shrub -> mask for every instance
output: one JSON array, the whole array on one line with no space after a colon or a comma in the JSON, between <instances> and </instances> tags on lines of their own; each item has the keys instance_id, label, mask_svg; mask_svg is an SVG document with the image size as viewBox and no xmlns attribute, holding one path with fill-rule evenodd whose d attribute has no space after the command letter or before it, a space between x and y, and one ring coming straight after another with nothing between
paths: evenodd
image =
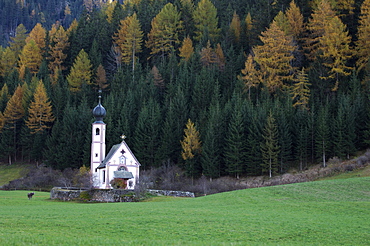
<instances>
[{"instance_id":1,"label":"shrub","mask_svg":"<svg viewBox=\"0 0 370 246\"><path fill-rule=\"evenodd\" d=\"M91 200L92 198L92 197L89 191L82 191L79 196L79 199L82 201L86 202Z\"/></svg>"}]
</instances>

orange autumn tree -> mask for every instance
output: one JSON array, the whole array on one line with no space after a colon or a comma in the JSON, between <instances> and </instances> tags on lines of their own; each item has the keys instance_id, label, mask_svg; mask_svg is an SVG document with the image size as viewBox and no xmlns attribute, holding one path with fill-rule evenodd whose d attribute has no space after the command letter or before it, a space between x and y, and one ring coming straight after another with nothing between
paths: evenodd
<instances>
[{"instance_id":1,"label":"orange autumn tree","mask_svg":"<svg viewBox=\"0 0 370 246\"><path fill-rule=\"evenodd\" d=\"M42 80L40 80L35 90L34 94L34 98L29 107L28 112L28 117L26 121L26 125L30 130L31 134L40 133L47 129L51 128L51 123L53 123L55 119L52 112L52 107L46 92L46 90Z\"/></svg>"},{"instance_id":2,"label":"orange autumn tree","mask_svg":"<svg viewBox=\"0 0 370 246\"><path fill-rule=\"evenodd\" d=\"M118 47L120 52L120 57L125 64L132 64L132 71L136 70L135 69L135 63L137 59L137 54L142 51L143 33L141 29L141 25L137 16L135 12L134 14L128 17L123 20L121 20L119 30L115 34L113 38L115 43Z\"/></svg>"},{"instance_id":3,"label":"orange autumn tree","mask_svg":"<svg viewBox=\"0 0 370 246\"><path fill-rule=\"evenodd\" d=\"M108 81L107 83L106 72L103 66L100 64L97 69L96 73L96 77L95 81L96 85L97 88L103 90L107 90L109 85Z\"/></svg>"},{"instance_id":4,"label":"orange autumn tree","mask_svg":"<svg viewBox=\"0 0 370 246\"><path fill-rule=\"evenodd\" d=\"M50 37L49 52L50 56L49 61L49 69L54 72L52 73L56 76L58 75L58 71L64 71L66 68L62 65L66 58L67 57L66 50L69 46L68 37L67 33L62 26L58 26L60 27L53 27L51 32L50 33Z\"/></svg>"},{"instance_id":5,"label":"orange autumn tree","mask_svg":"<svg viewBox=\"0 0 370 246\"><path fill-rule=\"evenodd\" d=\"M188 61L194 53L194 50L193 43L190 37L188 35L183 41L182 45L179 49L180 53L179 56L183 58L183 60Z\"/></svg>"},{"instance_id":6,"label":"orange autumn tree","mask_svg":"<svg viewBox=\"0 0 370 246\"><path fill-rule=\"evenodd\" d=\"M293 36L294 40L298 40L301 38L302 34L304 31L304 23L303 16L299 8L296 4L294 0L292 0L285 14L289 23L289 34Z\"/></svg>"}]
</instances>

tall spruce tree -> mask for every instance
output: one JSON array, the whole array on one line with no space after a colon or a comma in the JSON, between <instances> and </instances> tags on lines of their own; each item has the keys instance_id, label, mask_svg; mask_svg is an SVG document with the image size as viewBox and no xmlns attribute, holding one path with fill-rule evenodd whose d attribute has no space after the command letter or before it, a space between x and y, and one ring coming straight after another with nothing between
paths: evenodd
<instances>
[{"instance_id":1,"label":"tall spruce tree","mask_svg":"<svg viewBox=\"0 0 370 246\"><path fill-rule=\"evenodd\" d=\"M263 162L262 170L268 173L269 177L271 178L273 174L277 172L278 168L278 158L280 150L280 146L278 142L278 128L275 122L276 121L271 111L270 112L265 127L263 131L263 137L265 141L261 143L261 147Z\"/></svg>"}]
</instances>

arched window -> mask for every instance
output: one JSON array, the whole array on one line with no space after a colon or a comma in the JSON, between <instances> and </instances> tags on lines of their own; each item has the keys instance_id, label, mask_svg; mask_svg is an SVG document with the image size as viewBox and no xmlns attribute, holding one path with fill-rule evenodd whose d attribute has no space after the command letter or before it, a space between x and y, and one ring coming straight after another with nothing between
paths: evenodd
<instances>
[{"instance_id":1,"label":"arched window","mask_svg":"<svg viewBox=\"0 0 370 246\"><path fill-rule=\"evenodd\" d=\"M96 128L96 135L100 135L100 129L98 128Z\"/></svg>"}]
</instances>

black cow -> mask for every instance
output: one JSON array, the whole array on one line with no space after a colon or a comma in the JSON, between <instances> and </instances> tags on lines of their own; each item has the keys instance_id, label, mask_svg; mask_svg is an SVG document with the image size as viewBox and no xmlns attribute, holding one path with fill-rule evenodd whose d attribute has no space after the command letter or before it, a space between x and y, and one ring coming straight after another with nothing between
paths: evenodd
<instances>
[{"instance_id":1,"label":"black cow","mask_svg":"<svg viewBox=\"0 0 370 246\"><path fill-rule=\"evenodd\" d=\"M31 199L34 194L34 192L30 192L32 193L28 193L28 196L27 194L29 201Z\"/></svg>"}]
</instances>

